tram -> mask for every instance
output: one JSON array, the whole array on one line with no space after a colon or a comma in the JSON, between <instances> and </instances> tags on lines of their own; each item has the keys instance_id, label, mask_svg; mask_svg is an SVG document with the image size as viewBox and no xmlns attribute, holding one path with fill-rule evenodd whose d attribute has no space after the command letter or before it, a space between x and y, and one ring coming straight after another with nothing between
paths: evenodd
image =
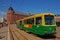
<instances>
[{"instance_id":1,"label":"tram","mask_svg":"<svg viewBox=\"0 0 60 40\"><path fill-rule=\"evenodd\" d=\"M24 30L28 31L35 34L42 35L51 34L55 34L56 32L56 24L55 15L51 13L41 13L43 14L38 14L27 17L23 19L17 20L16 23L17 27Z\"/></svg>"}]
</instances>

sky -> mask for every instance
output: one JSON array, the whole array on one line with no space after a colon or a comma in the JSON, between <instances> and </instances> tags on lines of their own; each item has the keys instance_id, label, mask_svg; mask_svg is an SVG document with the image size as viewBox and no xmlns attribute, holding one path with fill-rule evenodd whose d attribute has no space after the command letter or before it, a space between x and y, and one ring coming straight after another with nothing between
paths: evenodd
<instances>
[{"instance_id":1,"label":"sky","mask_svg":"<svg viewBox=\"0 0 60 40\"><path fill-rule=\"evenodd\" d=\"M46 12L51 12L55 14L60 14L60 0L0 0L0 17L5 15L5 14L10 6L11 7L16 11L23 12L25 13L29 11L29 12L33 14L33 13L36 14Z\"/></svg>"}]
</instances>

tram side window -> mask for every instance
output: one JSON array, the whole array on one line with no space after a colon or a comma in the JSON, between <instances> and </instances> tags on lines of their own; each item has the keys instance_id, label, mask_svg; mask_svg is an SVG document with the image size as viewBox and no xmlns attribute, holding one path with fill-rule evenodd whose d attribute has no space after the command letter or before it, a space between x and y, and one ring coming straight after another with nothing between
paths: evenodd
<instances>
[{"instance_id":1,"label":"tram side window","mask_svg":"<svg viewBox=\"0 0 60 40\"><path fill-rule=\"evenodd\" d=\"M20 21L20 24L22 24L22 21Z\"/></svg>"},{"instance_id":2,"label":"tram side window","mask_svg":"<svg viewBox=\"0 0 60 40\"><path fill-rule=\"evenodd\" d=\"M34 18L32 18L28 20L28 24L34 24Z\"/></svg>"},{"instance_id":3,"label":"tram side window","mask_svg":"<svg viewBox=\"0 0 60 40\"><path fill-rule=\"evenodd\" d=\"M42 24L42 18L41 17L37 17L36 20L36 24Z\"/></svg>"},{"instance_id":4,"label":"tram side window","mask_svg":"<svg viewBox=\"0 0 60 40\"><path fill-rule=\"evenodd\" d=\"M34 18L30 18L32 19L28 19L23 22L26 24L34 24Z\"/></svg>"},{"instance_id":5,"label":"tram side window","mask_svg":"<svg viewBox=\"0 0 60 40\"><path fill-rule=\"evenodd\" d=\"M24 20L24 24L27 24L28 23L27 20Z\"/></svg>"}]
</instances>

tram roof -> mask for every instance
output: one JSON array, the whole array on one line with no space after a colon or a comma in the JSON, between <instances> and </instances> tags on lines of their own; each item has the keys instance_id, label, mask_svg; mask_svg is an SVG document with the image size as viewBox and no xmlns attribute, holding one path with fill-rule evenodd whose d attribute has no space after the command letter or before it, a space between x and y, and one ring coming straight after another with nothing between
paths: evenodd
<instances>
[{"instance_id":1,"label":"tram roof","mask_svg":"<svg viewBox=\"0 0 60 40\"><path fill-rule=\"evenodd\" d=\"M46 12L45 13L37 14L27 17L23 19L18 20L15 22L22 20L24 20L35 17L45 15L54 15L54 14Z\"/></svg>"}]
</instances>

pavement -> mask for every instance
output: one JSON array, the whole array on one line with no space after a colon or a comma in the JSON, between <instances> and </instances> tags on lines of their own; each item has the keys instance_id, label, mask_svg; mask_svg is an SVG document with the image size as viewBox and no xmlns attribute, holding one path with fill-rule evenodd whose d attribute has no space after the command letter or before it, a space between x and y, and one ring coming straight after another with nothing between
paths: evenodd
<instances>
[{"instance_id":1,"label":"pavement","mask_svg":"<svg viewBox=\"0 0 60 40\"><path fill-rule=\"evenodd\" d=\"M8 40L8 27L3 27L1 28L0 29L0 40Z\"/></svg>"}]
</instances>

